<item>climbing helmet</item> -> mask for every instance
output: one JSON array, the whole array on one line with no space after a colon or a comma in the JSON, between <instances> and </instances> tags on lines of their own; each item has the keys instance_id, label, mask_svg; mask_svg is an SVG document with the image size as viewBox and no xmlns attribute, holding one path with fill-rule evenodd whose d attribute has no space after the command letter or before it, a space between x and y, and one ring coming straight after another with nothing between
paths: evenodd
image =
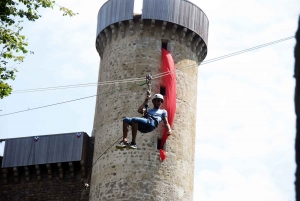
<instances>
[{"instance_id":1,"label":"climbing helmet","mask_svg":"<svg viewBox=\"0 0 300 201\"><path fill-rule=\"evenodd\" d=\"M156 94L152 97L152 101L155 99L161 99L163 104L164 99L162 95L160 94Z\"/></svg>"}]
</instances>

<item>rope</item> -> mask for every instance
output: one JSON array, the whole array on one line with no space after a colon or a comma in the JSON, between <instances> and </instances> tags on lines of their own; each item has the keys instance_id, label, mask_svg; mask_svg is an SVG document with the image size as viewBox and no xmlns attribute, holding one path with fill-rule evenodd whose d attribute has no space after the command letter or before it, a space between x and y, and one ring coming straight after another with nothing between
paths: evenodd
<instances>
[{"instance_id":1,"label":"rope","mask_svg":"<svg viewBox=\"0 0 300 201\"><path fill-rule=\"evenodd\" d=\"M116 141L103 152L95 161L92 165L88 174L87 180L86 180L85 184L85 188L87 188L90 186L88 185L92 170L92 169L97 162L101 157L103 155L115 144L120 140L123 136L117 139L119 140Z\"/></svg>"},{"instance_id":2,"label":"rope","mask_svg":"<svg viewBox=\"0 0 300 201\"><path fill-rule=\"evenodd\" d=\"M116 141L103 152L96 160L92 165L88 174L88 175L87 179L85 183L85 184L86 189L89 185L88 185L92 170L92 169L97 162L101 157L103 155L114 145L122 138L123 138L123 136L117 139L119 140ZM128 130L128 133L131 129L131 128Z\"/></svg>"}]
</instances>

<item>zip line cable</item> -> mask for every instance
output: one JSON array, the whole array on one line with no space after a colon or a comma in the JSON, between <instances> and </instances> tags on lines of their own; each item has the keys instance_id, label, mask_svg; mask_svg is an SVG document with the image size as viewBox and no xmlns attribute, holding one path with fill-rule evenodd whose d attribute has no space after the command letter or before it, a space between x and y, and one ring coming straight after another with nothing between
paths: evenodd
<instances>
[{"instance_id":1,"label":"zip line cable","mask_svg":"<svg viewBox=\"0 0 300 201\"><path fill-rule=\"evenodd\" d=\"M208 60L203 62L201 65L203 65L217 61L231 57L241 54L258 49L278 43L295 38L295 36L291 36L289 37L283 38L278 40L267 43L260 45L249 48L236 52L225 55Z\"/></svg>"},{"instance_id":2,"label":"zip line cable","mask_svg":"<svg viewBox=\"0 0 300 201\"><path fill-rule=\"evenodd\" d=\"M53 90L69 88L82 87L88 86L103 85L115 84L131 82L137 81L141 81L145 79L146 78L129 78L131 79L117 80L113 81L109 81L94 83L79 84L75 85L69 85L53 87L41 88L32 89L22 90L18 90L12 93L20 93L33 92L38 91Z\"/></svg>"},{"instance_id":3,"label":"zip line cable","mask_svg":"<svg viewBox=\"0 0 300 201\"><path fill-rule=\"evenodd\" d=\"M28 109L15 112L13 112L1 115L0 116L5 116L15 114L24 112L34 110L48 107L57 105L71 102L85 99L97 96L98 95L91 95L93 96L89 96L81 98L71 100L57 103L52 104L38 107L32 108L28 108Z\"/></svg>"},{"instance_id":4,"label":"zip line cable","mask_svg":"<svg viewBox=\"0 0 300 201\"><path fill-rule=\"evenodd\" d=\"M257 46L236 52L212 59L202 63L201 65L209 64L210 63L224 59L238 55L244 53L258 49L264 47L271 45L288 40L294 38L294 36L292 36L285 38L281 39ZM57 105L76 101L94 97L102 95L109 93L112 93L130 88L131 87L129 87L121 89L110 92L104 92L104 93L80 98L62 102L52 104L33 108L28 108L28 109L0 115L0 117L2 116L6 116L18 113L25 112L29 111ZM104 85L108 83L111 84L121 83L136 82L134 81L145 79L143 78L131 78L133 79L129 79L113 81L101 82L103 83L100 83ZM165 72L157 74L153 76L154 78L152 79L156 79L170 74L176 72L174 71L167 71L169 72ZM189 65L182 68L179 68L183 70L198 66L195 64L191 65ZM135 84L141 86L145 84L147 83L137 84L137 83ZM74 85L67 85L70 86L76 86Z\"/></svg>"},{"instance_id":5,"label":"zip line cable","mask_svg":"<svg viewBox=\"0 0 300 201\"><path fill-rule=\"evenodd\" d=\"M289 36L291 37L284 38L274 41L260 45L256 46L250 48L235 52L225 55L208 60L203 62L200 66L211 63L217 61L225 59L231 57L251 51L258 49L278 43L295 38L295 36ZM186 66L182 68L179 69L183 70L191 68L195 66L195 64L193 65Z\"/></svg>"},{"instance_id":6,"label":"zip line cable","mask_svg":"<svg viewBox=\"0 0 300 201\"><path fill-rule=\"evenodd\" d=\"M76 101L90 98L98 96L107 94L112 93L119 91L120 91L131 88L133 86L125 88L121 88L118 90L110 91L95 95L83 97L81 98L71 100L57 103L47 105L33 108L28 108L28 109L15 112L5 114L1 115L0 116L5 116L14 114L19 113L25 112L38 109L49 107L62 104ZM139 84L138 86L142 86L147 83L141 83L143 84Z\"/></svg>"},{"instance_id":7,"label":"zip line cable","mask_svg":"<svg viewBox=\"0 0 300 201\"><path fill-rule=\"evenodd\" d=\"M53 106L62 104L76 101L85 99L94 97L110 93L114 93L115 92L120 91L131 88L129 87L125 88L122 89L121 87L121 89L110 92L103 92L105 93L89 96L88 96L80 98L67 101L51 104L43 106L33 108L29 108L25 110L18 111L10 113L5 113L7 114L0 115L0 117L3 116L4 116L20 113L29 111L39 109ZM160 74L164 74L158 77L154 78L151 79L156 79L160 77L166 76L167 75L172 73L169 71L167 72L166 72ZM137 84L135 85L142 86L146 84L147 83L143 83L141 84Z\"/></svg>"},{"instance_id":8,"label":"zip line cable","mask_svg":"<svg viewBox=\"0 0 300 201\"><path fill-rule=\"evenodd\" d=\"M72 88L76 88L94 86L98 86L114 84L120 84L138 81L142 81L146 78L131 78L127 79L110 81L107 81L95 83L78 84L74 85L68 85L53 87L38 88L34 89L17 90L11 93L13 94L20 93L35 92L51 90L67 89ZM241 54L258 49L278 43L294 38L294 36L290 36L290 37L283 38L275 41L256 46L236 52L225 55L208 60L200 64L203 65L235 56ZM181 69L182 70L195 67L195 66L199 66L196 64L192 64L194 65L189 65L182 68L178 68L177 70ZM153 74L153 78L157 78L160 77L165 76L166 73L164 72L165 73L161 73L154 75Z\"/></svg>"},{"instance_id":9,"label":"zip line cable","mask_svg":"<svg viewBox=\"0 0 300 201\"><path fill-rule=\"evenodd\" d=\"M145 80L144 76L143 78L132 78L120 80L107 81L95 83L90 83L73 85L69 85L53 87L41 88L32 89L22 90L18 90L11 93L21 93L32 92L41 91L52 90L63 89L74 88L92 86L108 85L113 84L120 84L134 82L140 81L144 81ZM164 73L159 73L155 75L152 76L154 80L155 79L158 78L165 74L167 72L162 72Z\"/></svg>"}]
</instances>

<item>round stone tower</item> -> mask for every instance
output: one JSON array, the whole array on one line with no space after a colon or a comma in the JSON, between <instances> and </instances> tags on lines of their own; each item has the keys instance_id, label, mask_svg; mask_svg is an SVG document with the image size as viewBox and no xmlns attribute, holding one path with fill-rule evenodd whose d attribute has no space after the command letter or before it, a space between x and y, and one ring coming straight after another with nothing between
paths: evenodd
<instances>
[{"instance_id":1,"label":"round stone tower","mask_svg":"<svg viewBox=\"0 0 300 201\"><path fill-rule=\"evenodd\" d=\"M114 147L108 148L122 137L122 121L124 116L141 116L136 111L145 98L147 87L128 81L116 84L110 84L98 86L98 95L96 105L93 132L95 139L94 160L95 164L92 170L90 196L90 200L99 200L103 201L114 200L161 200L166 201L193 200L194 159L195 141L198 66L203 61L207 54L208 20L202 10L187 0L143 0L143 8L141 14L133 14L134 0L109 0L101 8L98 15L98 20L96 48L101 58L101 63L99 71L99 82L122 80L136 78L144 78L148 74L155 75L161 73L162 48L167 49L171 54L175 63L177 86L177 96L176 101L177 107L172 136L168 139L164 148L167 154L167 158L163 163L159 159L159 152L157 148L164 128L160 126L155 131L145 134L138 132L137 137L137 150L124 149L120 150ZM168 93L164 87L169 83L164 83L162 78L152 79L152 93ZM96 161L103 152L105 154L97 161ZM131 132L129 132L129 143L131 139ZM146 82L143 80L136 83Z\"/></svg>"}]
</instances>

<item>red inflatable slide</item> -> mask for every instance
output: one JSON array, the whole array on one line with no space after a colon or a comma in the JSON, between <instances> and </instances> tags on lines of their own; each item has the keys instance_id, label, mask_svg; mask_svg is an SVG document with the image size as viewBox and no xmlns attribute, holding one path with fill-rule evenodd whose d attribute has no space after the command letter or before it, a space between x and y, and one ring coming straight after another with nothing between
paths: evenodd
<instances>
[{"instance_id":1,"label":"red inflatable slide","mask_svg":"<svg viewBox=\"0 0 300 201\"><path fill-rule=\"evenodd\" d=\"M165 85L166 90L165 103L166 109L168 113L168 121L172 129L176 111L176 79L174 63L171 53L164 49L162 49L162 66L164 74L165 73L171 73L167 75L163 77L163 78ZM163 147L168 137L167 133L168 133L166 129L165 129L162 137L160 151L160 160L163 161L166 159L166 154L164 150L163 151Z\"/></svg>"}]
</instances>

